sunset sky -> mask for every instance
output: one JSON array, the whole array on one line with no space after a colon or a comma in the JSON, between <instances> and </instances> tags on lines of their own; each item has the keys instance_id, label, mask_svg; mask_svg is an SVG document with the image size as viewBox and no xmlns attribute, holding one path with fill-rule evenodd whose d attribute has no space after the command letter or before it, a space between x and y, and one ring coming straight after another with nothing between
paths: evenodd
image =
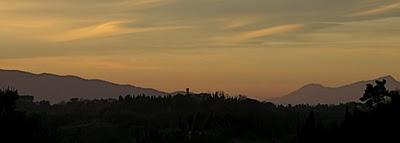
<instances>
[{"instance_id":1,"label":"sunset sky","mask_svg":"<svg viewBox=\"0 0 400 143\"><path fill-rule=\"evenodd\" d=\"M52 73L64 75L76 75L91 79L96 78L121 83L127 83L138 86L155 88L164 91L184 90L187 86L198 92L225 91L231 94L243 94L253 97L264 99L283 95L308 83L319 83L329 86L335 86L359 80L366 80L388 75L400 78L400 0L0 0L0 69L22 70L37 73Z\"/></svg>"}]
</instances>

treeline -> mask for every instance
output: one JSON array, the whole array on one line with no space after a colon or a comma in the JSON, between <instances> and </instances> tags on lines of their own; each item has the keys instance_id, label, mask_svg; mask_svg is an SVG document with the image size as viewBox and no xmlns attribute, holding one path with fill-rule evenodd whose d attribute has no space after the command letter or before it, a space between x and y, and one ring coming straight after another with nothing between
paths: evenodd
<instances>
[{"instance_id":1,"label":"treeline","mask_svg":"<svg viewBox=\"0 0 400 143\"><path fill-rule=\"evenodd\" d=\"M313 106L305 105L287 106L277 105L267 102L262 102L241 96L235 97L230 97L220 92L209 94L190 94L160 97L122 95L117 99L106 99L92 100L72 99L67 102L51 105L46 102L22 102L17 100L18 92L11 90L1 91L0 102L1 124L7 124L10 128L23 131L9 134L16 134L31 142L90 143L211 143L256 143L260 142L269 143L323 142L355 142L365 139L362 135L369 135L371 129L382 129L381 124L387 125L393 123L397 117L391 114L398 112L397 99L388 101L395 98L395 92L390 92L382 88L383 83L376 86L368 87L363 99L369 104L353 103L338 105L321 105ZM374 135L380 135L387 132L378 132ZM386 93L383 96L378 90ZM373 138L372 135L365 138ZM380 116L386 117L382 120Z\"/></svg>"}]
</instances>

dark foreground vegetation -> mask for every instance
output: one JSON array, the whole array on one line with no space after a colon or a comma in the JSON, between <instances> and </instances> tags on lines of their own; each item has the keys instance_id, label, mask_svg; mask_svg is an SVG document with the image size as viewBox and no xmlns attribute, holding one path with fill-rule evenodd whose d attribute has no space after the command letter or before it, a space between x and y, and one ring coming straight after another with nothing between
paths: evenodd
<instances>
[{"instance_id":1,"label":"dark foreground vegetation","mask_svg":"<svg viewBox=\"0 0 400 143\"><path fill-rule=\"evenodd\" d=\"M52 105L45 101L33 102L31 98L23 96L19 96L16 90L0 90L0 123L1 131L0 136L1 140L22 143L26 142L35 143L296 143L300 143L379 142L396 142L400 121L400 97L398 92L388 91L385 87L385 81L377 81L377 85L368 85L364 95L361 99L366 104L356 103L351 103L339 105L325 105L311 106L305 105L289 106L280 106L265 102L261 102L241 96L237 97L227 97L223 93L205 94L191 94L161 97L133 96L128 95L117 99L86 100L72 99L70 101Z\"/></svg>"}]
</instances>

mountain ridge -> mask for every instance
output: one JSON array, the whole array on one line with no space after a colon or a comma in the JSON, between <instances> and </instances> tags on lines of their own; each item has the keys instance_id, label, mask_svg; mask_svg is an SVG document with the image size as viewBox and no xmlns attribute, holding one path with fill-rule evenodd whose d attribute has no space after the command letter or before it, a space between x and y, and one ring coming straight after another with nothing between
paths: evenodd
<instances>
[{"instance_id":1,"label":"mountain ridge","mask_svg":"<svg viewBox=\"0 0 400 143\"><path fill-rule=\"evenodd\" d=\"M396 80L393 76L387 75L376 78L372 80L363 80L339 86L334 87L330 87L319 84L314 83L305 85L298 89L284 96L272 99L271 101L277 104L308 104L312 105L321 104L338 104L350 102L358 102L362 95L367 84L374 84L374 81L379 80L387 80L387 88L390 90L400 90L400 82Z\"/></svg>"},{"instance_id":2,"label":"mountain ridge","mask_svg":"<svg viewBox=\"0 0 400 143\"><path fill-rule=\"evenodd\" d=\"M88 79L77 76L71 75L60 75L48 73L42 73L36 74L24 71L16 70L10 70L0 69L0 87L5 88L13 88L18 89L21 94L31 95L35 97L36 100L48 100L53 103L68 100L71 98L82 98L86 99L109 98L116 98L121 95L134 94L136 95L143 94L150 96L161 96L168 95L168 93L151 88L147 88L139 87L133 85L127 84L119 84L99 79Z\"/></svg>"}]
</instances>

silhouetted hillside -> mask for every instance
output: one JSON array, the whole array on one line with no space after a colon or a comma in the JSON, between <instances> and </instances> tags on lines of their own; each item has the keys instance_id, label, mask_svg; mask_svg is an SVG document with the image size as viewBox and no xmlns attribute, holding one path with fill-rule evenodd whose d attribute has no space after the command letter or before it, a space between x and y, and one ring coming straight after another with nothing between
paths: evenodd
<instances>
[{"instance_id":1,"label":"silhouetted hillside","mask_svg":"<svg viewBox=\"0 0 400 143\"><path fill-rule=\"evenodd\" d=\"M366 84L373 84L375 80L381 80L385 79L387 82L387 88L390 90L396 90L400 89L400 82L399 82L391 76L384 76L386 77L381 77L373 80L363 81L356 82L351 84L338 87L326 87L322 85L318 84L310 84L306 85L299 89L287 95L273 100L274 103L285 104L310 104L314 105L319 104L337 104L342 103L355 102L359 101L361 96L364 91Z\"/></svg>"},{"instance_id":2,"label":"silhouetted hillside","mask_svg":"<svg viewBox=\"0 0 400 143\"><path fill-rule=\"evenodd\" d=\"M150 96L162 96L167 94L167 93L159 91L149 88L143 88L130 85L122 85L109 82L101 80L89 80L74 76L62 76L51 74L44 73L42 74L34 74L26 72L21 71L9 70L0 70L0 87L5 88L9 87L13 88L18 89L21 94L25 94L34 96L36 100L47 100L53 103L58 102L72 98L96 99L99 98L116 98L121 95L134 94L136 95L143 94Z\"/></svg>"}]
</instances>

